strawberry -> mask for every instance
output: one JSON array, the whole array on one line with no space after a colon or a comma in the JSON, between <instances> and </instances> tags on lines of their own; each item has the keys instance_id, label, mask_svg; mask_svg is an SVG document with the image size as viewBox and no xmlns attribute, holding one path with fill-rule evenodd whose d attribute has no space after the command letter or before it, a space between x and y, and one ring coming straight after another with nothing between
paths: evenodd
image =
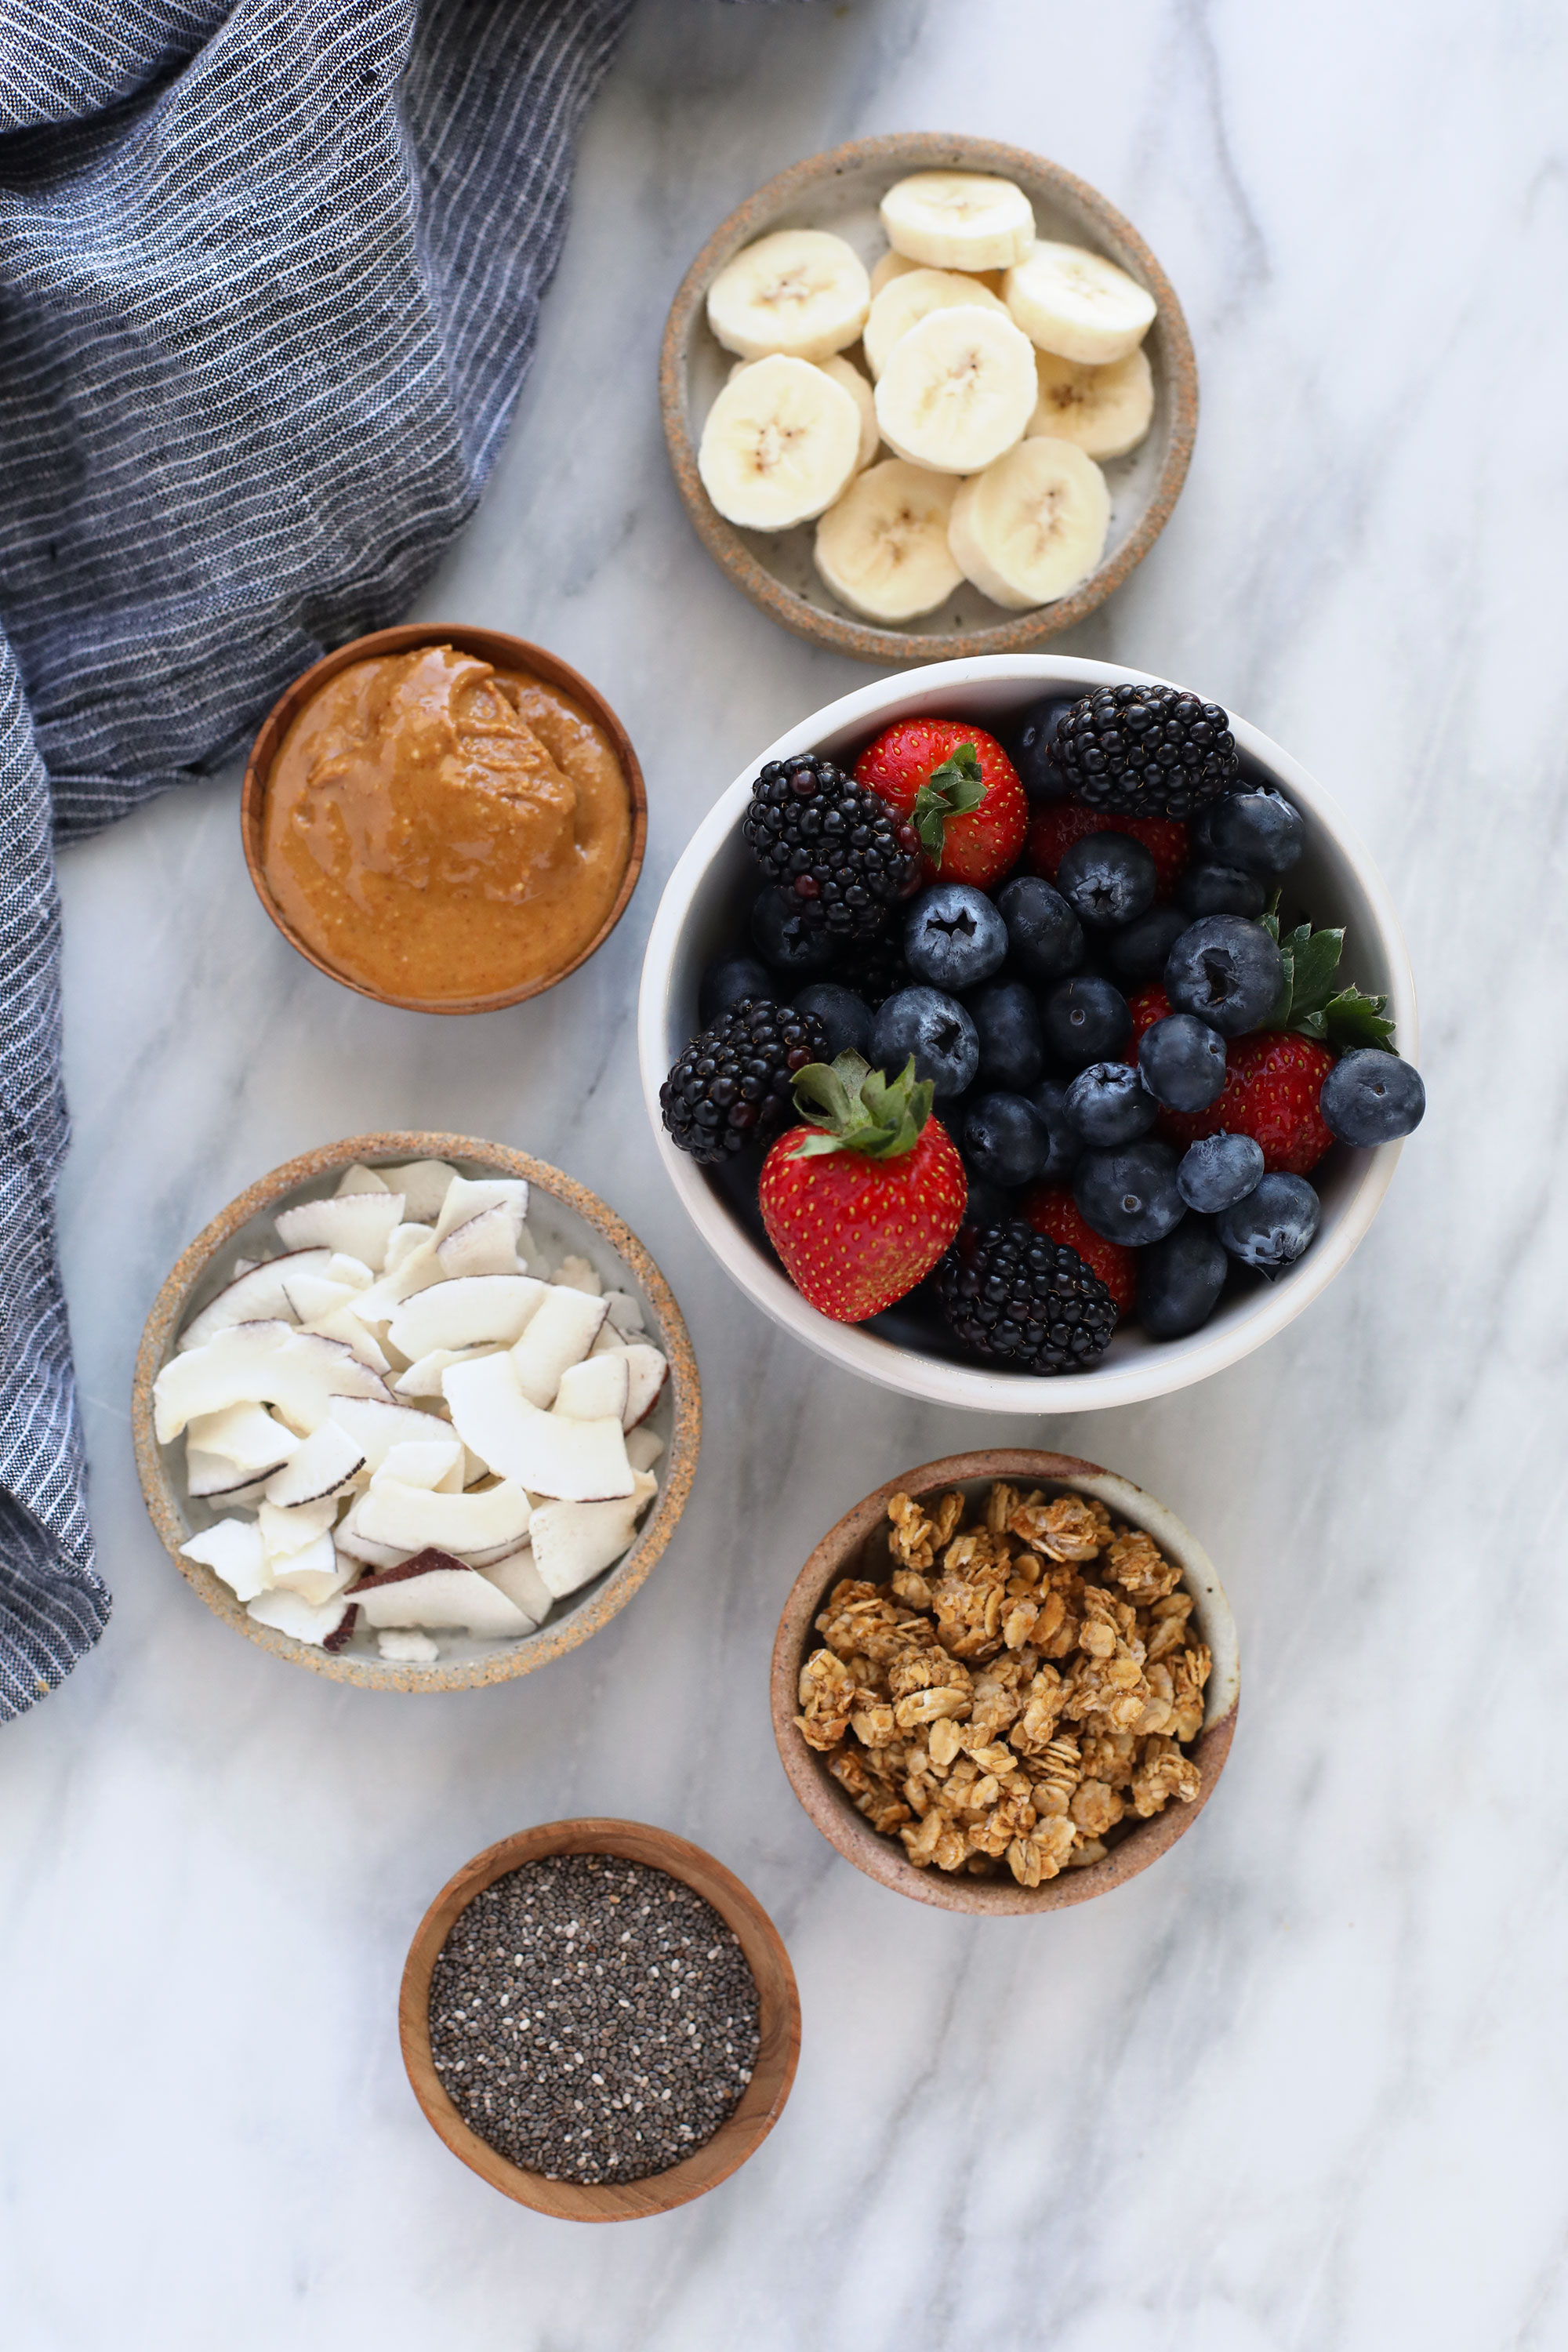
<instances>
[{"instance_id":1,"label":"strawberry","mask_svg":"<svg viewBox=\"0 0 1568 2352\"><path fill-rule=\"evenodd\" d=\"M1173 1008L1163 984L1151 982L1136 992L1128 1001L1132 1021L1132 1031L1124 1056L1130 1062L1137 1062L1139 1045L1145 1032L1156 1023L1171 1015Z\"/></svg>"},{"instance_id":2,"label":"strawberry","mask_svg":"<svg viewBox=\"0 0 1568 2352\"><path fill-rule=\"evenodd\" d=\"M1327 1048L1306 1036L1277 1030L1257 1031L1228 1042L1226 1083L1218 1098L1200 1113L1160 1112L1159 1128L1179 1149L1208 1134L1226 1131L1251 1136L1264 1149L1266 1171L1308 1175L1335 1140L1321 1116L1319 1101L1322 1082L1335 1057Z\"/></svg>"},{"instance_id":3,"label":"strawberry","mask_svg":"<svg viewBox=\"0 0 1568 2352\"><path fill-rule=\"evenodd\" d=\"M1025 858L1028 870L1054 883L1062 856L1076 841L1100 831L1120 832L1144 844L1156 861L1158 903L1169 902L1191 855L1190 827L1185 822L1163 817L1119 817L1100 813L1076 802L1063 801L1047 804L1035 813L1028 825Z\"/></svg>"},{"instance_id":4,"label":"strawberry","mask_svg":"<svg viewBox=\"0 0 1568 2352\"><path fill-rule=\"evenodd\" d=\"M942 1255L959 1231L968 1192L959 1152L942 1125L931 1116L933 1084L916 1081L914 1057L890 1084L851 1051L831 1064L808 1064L794 1078L796 1104L808 1126L792 1129L771 1147L762 1171L759 1199L765 1229L792 1281L812 1307L836 1320L857 1323L876 1315L914 1288Z\"/></svg>"},{"instance_id":5,"label":"strawberry","mask_svg":"<svg viewBox=\"0 0 1568 2352\"><path fill-rule=\"evenodd\" d=\"M1133 1308L1136 1291L1136 1257L1133 1250L1104 1239L1086 1223L1069 1191L1041 1185L1030 1190L1023 1203L1023 1216L1035 1231L1074 1250L1107 1286L1120 1315L1128 1316Z\"/></svg>"},{"instance_id":6,"label":"strawberry","mask_svg":"<svg viewBox=\"0 0 1568 2352\"><path fill-rule=\"evenodd\" d=\"M920 719L897 722L868 745L855 764L855 782L870 789L912 824L925 854L922 863L928 879L937 875L984 889L1003 878L1018 860L1028 826L1028 803L1017 773L1000 742L984 730L952 720Z\"/></svg>"}]
</instances>

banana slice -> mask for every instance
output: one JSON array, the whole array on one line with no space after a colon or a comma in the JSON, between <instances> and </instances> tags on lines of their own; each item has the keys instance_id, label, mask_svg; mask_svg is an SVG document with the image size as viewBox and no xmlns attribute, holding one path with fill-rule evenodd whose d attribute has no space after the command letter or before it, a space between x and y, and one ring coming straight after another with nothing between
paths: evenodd
<instances>
[{"instance_id":1,"label":"banana slice","mask_svg":"<svg viewBox=\"0 0 1568 2352\"><path fill-rule=\"evenodd\" d=\"M966 577L994 601L1011 609L1028 609L1061 597L1093 572L1103 552L1110 521L1110 495L1100 467L1075 443L1040 436L1022 442L959 488L949 521L949 546Z\"/></svg>"},{"instance_id":2,"label":"banana slice","mask_svg":"<svg viewBox=\"0 0 1568 2352\"><path fill-rule=\"evenodd\" d=\"M847 242L826 232L796 230L774 232L739 252L712 280L707 298L708 321L720 344L749 359L781 353L805 360L822 359L855 341L867 316L870 297L867 271Z\"/></svg>"},{"instance_id":3,"label":"banana slice","mask_svg":"<svg viewBox=\"0 0 1568 2352\"><path fill-rule=\"evenodd\" d=\"M1103 460L1125 455L1139 445L1148 433L1152 415L1154 394L1152 373L1145 350L1139 346L1121 360L1101 366L1089 366L1037 350L1036 360L1039 395L1026 437L1047 435L1075 443L1091 457Z\"/></svg>"},{"instance_id":4,"label":"banana slice","mask_svg":"<svg viewBox=\"0 0 1568 2352\"><path fill-rule=\"evenodd\" d=\"M948 520L960 487L955 479L893 457L863 472L816 525L815 560L821 577L841 602L868 619L889 623L902 622L937 608L959 585L963 575L949 544Z\"/></svg>"},{"instance_id":5,"label":"banana slice","mask_svg":"<svg viewBox=\"0 0 1568 2352\"><path fill-rule=\"evenodd\" d=\"M868 279L872 299L895 278L923 266L890 249L873 265ZM998 268L965 273L1000 299L1002 294L1004 272Z\"/></svg>"},{"instance_id":6,"label":"banana slice","mask_svg":"<svg viewBox=\"0 0 1568 2352\"><path fill-rule=\"evenodd\" d=\"M1005 304L984 288L976 278L931 268L911 268L874 296L863 331L863 346L873 380L879 379L894 344L921 318L938 309L974 305L1007 315Z\"/></svg>"},{"instance_id":7,"label":"banana slice","mask_svg":"<svg viewBox=\"0 0 1568 2352\"><path fill-rule=\"evenodd\" d=\"M850 393L818 366L784 355L771 355L742 369L721 390L705 422L699 454L699 472L715 509L732 523L762 530L781 530L821 514L837 498L855 471L862 433L859 410Z\"/></svg>"},{"instance_id":8,"label":"banana slice","mask_svg":"<svg viewBox=\"0 0 1568 2352\"><path fill-rule=\"evenodd\" d=\"M1013 183L987 175L938 171L914 174L889 187L879 206L882 226L894 250L917 262L939 268L974 270L1006 268L1025 259L1035 236L1034 214L1027 196Z\"/></svg>"},{"instance_id":9,"label":"banana slice","mask_svg":"<svg viewBox=\"0 0 1568 2352\"><path fill-rule=\"evenodd\" d=\"M882 436L900 457L948 474L976 474L1020 439L1037 404L1037 389L1033 347L1007 316L973 304L931 311L895 343L876 390L876 408Z\"/></svg>"},{"instance_id":10,"label":"banana slice","mask_svg":"<svg viewBox=\"0 0 1568 2352\"><path fill-rule=\"evenodd\" d=\"M856 461L856 472L861 471L871 464L880 446L880 430L878 421L872 387L859 369L843 356L836 355L817 363L835 383L841 384L856 403L860 421L860 437Z\"/></svg>"},{"instance_id":11,"label":"banana slice","mask_svg":"<svg viewBox=\"0 0 1568 2352\"><path fill-rule=\"evenodd\" d=\"M860 415L860 438L855 470L861 470L873 461L881 440L876 415L872 387L861 372L850 362L838 354L814 363L851 394ZM731 370L728 381L731 383L746 369L761 362L737 359Z\"/></svg>"},{"instance_id":12,"label":"banana slice","mask_svg":"<svg viewBox=\"0 0 1568 2352\"><path fill-rule=\"evenodd\" d=\"M1005 303L1015 320L1041 350L1091 365L1106 365L1122 358L1141 342L1157 314L1154 299L1124 271L1088 249L1050 241L1037 241L1026 259L1007 270L1004 286Z\"/></svg>"}]
</instances>

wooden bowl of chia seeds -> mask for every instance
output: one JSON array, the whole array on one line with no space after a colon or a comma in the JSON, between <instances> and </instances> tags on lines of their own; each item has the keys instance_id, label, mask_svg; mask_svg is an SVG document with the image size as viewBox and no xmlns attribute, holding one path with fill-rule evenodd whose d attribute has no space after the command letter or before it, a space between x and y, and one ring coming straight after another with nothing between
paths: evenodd
<instances>
[{"instance_id":1,"label":"wooden bowl of chia seeds","mask_svg":"<svg viewBox=\"0 0 1568 2352\"><path fill-rule=\"evenodd\" d=\"M450 2150L504 2195L558 2219L608 2222L667 2212L720 2185L752 2154L783 2112L799 2060L800 2010L794 1973L778 1932L750 1890L705 1851L667 1831L622 1820L585 1819L545 1824L500 1841L466 1864L434 1899L413 1940L402 1979L399 2017L403 2057L419 2106Z\"/></svg>"}]
</instances>

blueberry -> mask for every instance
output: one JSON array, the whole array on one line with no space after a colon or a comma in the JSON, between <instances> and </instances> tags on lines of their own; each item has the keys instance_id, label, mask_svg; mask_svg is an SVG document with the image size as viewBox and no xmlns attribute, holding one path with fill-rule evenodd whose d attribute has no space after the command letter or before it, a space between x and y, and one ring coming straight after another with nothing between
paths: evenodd
<instances>
[{"instance_id":1,"label":"blueberry","mask_svg":"<svg viewBox=\"0 0 1568 2352\"><path fill-rule=\"evenodd\" d=\"M1253 919L1262 914L1267 898L1263 883L1258 877L1237 867L1215 863L1198 863L1188 867L1178 885L1178 897L1189 918L1198 919L1221 913Z\"/></svg>"},{"instance_id":2,"label":"blueberry","mask_svg":"<svg viewBox=\"0 0 1568 2352\"><path fill-rule=\"evenodd\" d=\"M1067 1116L1085 1143L1100 1149L1131 1142L1149 1130L1155 1119L1158 1106L1142 1083L1138 1069L1123 1061L1104 1061L1090 1066L1073 1079L1066 1090L1065 1106Z\"/></svg>"},{"instance_id":3,"label":"blueberry","mask_svg":"<svg viewBox=\"0 0 1568 2352\"><path fill-rule=\"evenodd\" d=\"M1118 977L1135 982L1162 978L1172 946L1188 926L1191 918L1177 907L1155 907L1127 926L1110 934L1108 942L1109 961Z\"/></svg>"},{"instance_id":4,"label":"blueberry","mask_svg":"<svg viewBox=\"0 0 1568 2352\"><path fill-rule=\"evenodd\" d=\"M1366 1149L1409 1135L1421 1121L1426 1106L1423 1082L1414 1066L1393 1054L1375 1048L1356 1048L1342 1055L1323 1081L1320 1104L1324 1122L1340 1140Z\"/></svg>"},{"instance_id":5,"label":"blueberry","mask_svg":"<svg viewBox=\"0 0 1568 2352\"><path fill-rule=\"evenodd\" d=\"M1139 1046L1139 1066L1146 1089L1158 1103L1180 1112L1194 1112L1207 1108L1224 1091L1226 1071L1226 1042L1211 1025L1192 1014L1182 1012L1155 1022L1144 1033Z\"/></svg>"},{"instance_id":6,"label":"blueberry","mask_svg":"<svg viewBox=\"0 0 1568 2352\"><path fill-rule=\"evenodd\" d=\"M1050 748L1058 719L1074 702L1070 696L1047 696L1027 709L1015 736L1014 762L1030 801L1047 802L1065 797L1068 783L1056 763Z\"/></svg>"},{"instance_id":7,"label":"blueberry","mask_svg":"<svg viewBox=\"0 0 1568 2352\"><path fill-rule=\"evenodd\" d=\"M1059 982L1044 999L1041 1007L1042 1029L1047 1049L1066 1063L1081 1066L1110 1057L1122 1046L1131 1032L1131 1016L1125 999L1110 982L1094 975L1083 975Z\"/></svg>"},{"instance_id":8,"label":"blueberry","mask_svg":"<svg viewBox=\"0 0 1568 2352\"><path fill-rule=\"evenodd\" d=\"M1142 1252L1137 1262L1136 1314L1142 1329L1153 1339L1173 1339L1196 1330L1208 1319L1224 1286L1227 1269L1226 1254L1207 1223L1189 1218L1166 1238Z\"/></svg>"},{"instance_id":9,"label":"blueberry","mask_svg":"<svg viewBox=\"0 0 1568 2352\"><path fill-rule=\"evenodd\" d=\"M710 963L697 984L697 1016L700 1025L707 1030L751 996L773 996L773 981L765 965L760 964L754 955L726 955Z\"/></svg>"},{"instance_id":10,"label":"blueberry","mask_svg":"<svg viewBox=\"0 0 1568 2352\"><path fill-rule=\"evenodd\" d=\"M1267 882L1279 880L1296 865L1305 845L1305 826L1298 811L1281 793L1270 788L1223 794L1209 805L1200 823L1196 835L1200 848L1216 861L1242 868Z\"/></svg>"},{"instance_id":11,"label":"blueberry","mask_svg":"<svg viewBox=\"0 0 1568 2352\"><path fill-rule=\"evenodd\" d=\"M1244 1200L1254 1189L1264 1173L1265 1159L1261 1146L1250 1136L1222 1132L1200 1139L1188 1148L1177 1168L1177 1185L1184 1201L1195 1211L1216 1214Z\"/></svg>"},{"instance_id":12,"label":"blueberry","mask_svg":"<svg viewBox=\"0 0 1568 2352\"><path fill-rule=\"evenodd\" d=\"M1033 992L1020 982L996 982L974 992L965 1001L980 1040L979 1079L993 1086L1016 1092L1026 1090L1039 1078L1044 1064L1044 1049L1038 1010Z\"/></svg>"},{"instance_id":13,"label":"blueberry","mask_svg":"<svg viewBox=\"0 0 1568 2352\"><path fill-rule=\"evenodd\" d=\"M1154 858L1144 844L1115 832L1100 832L1079 839L1065 851L1056 874L1058 889L1084 924L1094 929L1113 929L1136 919L1153 905L1158 879Z\"/></svg>"},{"instance_id":14,"label":"blueberry","mask_svg":"<svg viewBox=\"0 0 1568 2352\"><path fill-rule=\"evenodd\" d=\"M999 1186L1017 1187L1037 1180L1050 1155L1051 1137L1045 1122L1031 1102L1020 1094L996 1091L982 1095L969 1108L963 1129L963 1154L984 1178Z\"/></svg>"},{"instance_id":15,"label":"blueberry","mask_svg":"<svg viewBox=\"0 0 1568 2352\"><path fill-rule=\"evenodd\" d=\"M1127 1246L1142 1246L1163 1239L1179 1223L1186 1210L1175 1182L1175 1156L1168 1146L1155 1140L1140 1140L1120 1149L1086 1151L1074 1176L1074 1197L1087 1223L1105 1238Z\"/></svg>"},{"instance_id":16,"label":"blueberry","mask_svg":"<svg viewBox=\"0 0 1568 2352\"><path fill-rule=\"evenodd\" d=\"M1272 1279L1302 1255L1319 1226L1321 1212L1317 1192L1302 1177L1286 1173L1266 1173L1247 1198L1220 1213L1215 1229L1226 1251Z\"/></svg>"},{"instance_id":17,"label":"blueberry","mask_svg":"<svg viewBox=\"0 0 1568 2352\"><path fill-rule=\"evenodd\" d=\"M1018 970L1029 980L1064 980L1083 962L1083 927L1061 893L1036 874L1016 874L996 892L996 908L1007 929L1007 950Z\"/></svg>"},{"instance_id":18,"label":"blueberry","mask_svg":"<svg viewBox=\"0 0 1568 2352\"><path fill-rule=\"evenodd\" d=\"M759 894L751 910L750 928L752 943L763 960L775 972L801 981L824 973L835 958L835 941L825 929L809 925L799 899L794 892L769 886Z\"/></svg>"},{"instance_id":19,"label":"blueberry","mask_svg":"<svg viewBox=\"0 0 1568 2352\"><path fill-rule=\"evenodd\" d=\"M1195 921L1177 939L1167 961L1163 982L1173 1008L1197 1015L1226 1037L1237 1036L1261 1024L1279 997L1284 970L1278 945L1261 926L1235 916L1216 915Z\"/></svg>"},{"instance_id":20,"label":"blueberry","mask_svg":"<svg viewBox=\"0 0 1568 2352\"><path fill-rule=\"evenodd\" d=\"M933 989L917 985L890 996L876 1014L870 1062L891 1078L900 1073L912 1053L918 1079L934 1081L935 1098L941 1102L963 1095L973 1080L979 1063L979 1042L974 1024L963 1007L952 998Z\"/></svg>"},{"instance_id":21,"label":"blueberry","mask_svg":"<svg viewBox=\"0 0 1568 2352\"><path fill-rule=\"evenodd\" d=\"M834 981L816 981L797 992L792 1001L795 1009L814 1014L823 1026L827 1037L826 1058L830 1061L846 1050L853 1050L869 1062L874 1019L871 1008L849 989Z\"/></svg>"},{"instance_id":22,"label":"blueberry","mask_svg":"<svg viewBox=\"0 0 1568 2352\"><path fill-rule=\"evenodd\" d=\"M950 992L970 989L991 978L1005 961L1008 944L1005 923L994 904L983 891L963 883L939 882L921 892L910 908L903 925L905 959L917 979Z\"/></svg>"},{"instance_id":23,"label":"blueberry","mask_svg":"<svg viewBox=\"0 0 1568 2352\"><path fill-rule=\"evenodd\" d=\"M1046 1124L1050 1140L1050 1155L1040 1171L1038 1181L1046 1184L1059 1185L1067 1181L1083 1151L1083 1140L1066 1110L1067 1086L1059 1081L1046 1080L1030 1090L1029 1099Z\"/></svg>"}]
</instances>

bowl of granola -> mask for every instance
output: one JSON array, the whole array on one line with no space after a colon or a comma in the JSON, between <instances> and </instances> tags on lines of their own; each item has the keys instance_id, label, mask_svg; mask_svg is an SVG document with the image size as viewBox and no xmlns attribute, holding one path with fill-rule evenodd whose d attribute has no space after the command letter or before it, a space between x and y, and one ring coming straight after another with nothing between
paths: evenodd
<instances>
[{"instance_id":1,"label":"bowl of granola","mask_svg":"<svg viewBox=\"0 0 1568 2352\"><path fill-rule=\"evenodd\" d=\"M771 1697L775 1738L787 1779L813 1822L845 1858L883 1886L941 1907L972 1913L1031 1914L1088 1900L1146 1869L1193 1824L1223 1769L1235 1729L1240 1681L1236 1627L1213 1562L1179 1518L1126 1478L1075 1456L999 1448L943 1458L886 1482L847 1514L818 1544L792 1588L774 1642Z\"/></svg>"}]
</instances>

